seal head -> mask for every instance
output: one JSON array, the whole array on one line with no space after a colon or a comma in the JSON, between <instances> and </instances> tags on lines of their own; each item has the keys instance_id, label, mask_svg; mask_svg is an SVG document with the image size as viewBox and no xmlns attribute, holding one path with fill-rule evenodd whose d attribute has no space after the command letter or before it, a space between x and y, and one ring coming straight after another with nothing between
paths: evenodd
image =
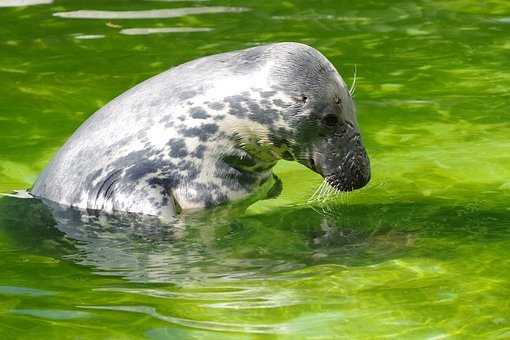
<instances>
[{"instance_id":1,"label":"seal head","mask_svg":"<svg viewBox=\"0 0 510 340\"><path fill-rule=\"evenodd\" d=\"M289 137L290 145L291 159L299 162L323 176L331 186L340 191L349 191L364 187L370 180L370 164L368 156L362 141L357 120L356 109L352 96L345 82L333 66L319 51L306 46L302 45L286 56L276 74L280 79L280 88L290 97L295 99L297 105L291 106L286 114L292 133Z\"/></svg>"}]
</instances>

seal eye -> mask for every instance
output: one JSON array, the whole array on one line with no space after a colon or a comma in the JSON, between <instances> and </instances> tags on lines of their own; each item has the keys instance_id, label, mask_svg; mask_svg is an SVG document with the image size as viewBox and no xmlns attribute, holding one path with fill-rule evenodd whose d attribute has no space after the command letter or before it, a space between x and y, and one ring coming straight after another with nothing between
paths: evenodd
<instances>
[{"instance_id":1,"label":"seal eye","mask_svg":"<svg viewBox=\"0 0 510 340\"><path fill-rule=\"evenodd\" d=\"M335 103L338 105L342 104L341 103L341 101L340 97L336 97L335 99Z\"/></svg>"},{"instance_id":2,"label":"seal eye","mask_svg":"<svg viewBox=\"0 0 510 340\"><path fill-rule=\"evenodd\" d=\"M332 114L327 114L323 119L323 123L327 126L332 127L337 125L338 123L338 118L336 115Z\"/></svg>"}]
</instances>

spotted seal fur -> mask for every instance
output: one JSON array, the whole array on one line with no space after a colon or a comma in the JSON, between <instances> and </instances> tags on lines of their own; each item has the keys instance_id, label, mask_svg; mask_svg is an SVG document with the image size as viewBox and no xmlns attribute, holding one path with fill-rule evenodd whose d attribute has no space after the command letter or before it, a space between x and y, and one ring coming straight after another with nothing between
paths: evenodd
<instances>
[{"instance_id":1,"label":"spotted seal fur","mask_svg":"<svg viewBox=\"0 0 510 340\"><path fill-rule=\"evenodd\" d=\"M183 210L206 208L248 197L272 178L272 168L279 159L296 160L324 176L331 185L339 190L351 190L364 186L370 179L369 161L360 137L353 100L344 81L329 61L314 48L298 43L277 43L205 57L180 65L143 82L117 97L90 117L69 139L38 178L30 192L35 196L77 208L110 211L122 211L169 217Z\"/></svg>"}]
</instances>

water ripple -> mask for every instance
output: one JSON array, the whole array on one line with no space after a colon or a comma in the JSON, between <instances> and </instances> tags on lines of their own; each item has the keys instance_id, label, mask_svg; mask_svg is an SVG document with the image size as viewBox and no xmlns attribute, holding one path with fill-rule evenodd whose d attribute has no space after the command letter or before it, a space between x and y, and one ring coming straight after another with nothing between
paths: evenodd
<instances>
[{"instance_id":1,"label":"water ripple","mask_svg":"<svg viewBox=\"0 0 510 340\"><path fill-rule=\"evenodd\" d=\"M105 37L105 35L101 34L77 34L73 36L75 37L73 38L80 40L85 40L100 39Z\"/></svg>"},{"instance_id":2,"label":"water ripple","mask_svg":"<svg viewBox=\"0 0 510 340\"><path fill-rule=\"evenodd\" d=\"M50 4L54 1L52 0L4 0L0 1L0 7L18 7L29 6L46 4Z\"/></svg>"},{"instance_id":3,"label":"water ripple","mask_svg":"<svg viewBox=\"0 0 510 340\"><path fill-rule=\"evenodd\" d=\"M200 28L186 27L166 27L162 28L131 28L119 30L121 34L130 35L144 35L164 33L179 33L202 32L209 32L213 30L212 28L204 27Z\"/></svg>"},{"instance_id":4,"label":"water ripple","mask_svg":"<svg viewBox=\"0 0 510 340\"><path fill-rule=\"evenodd\" d=\"M510 24L510 17L504 17L497 19L496 22L506 24Z\"/></svg>"},{"instance_id":5,"label":"water ripple","mask_svg":"<svg viewBox=\"0 0 510 340\"><path fill-rule=\"evenodd\" d=\"M178 301L190 301L201 302L199 306L208 308L223 309L259 309L285 307L306 303L306 301L296 295L295 290L289 289L277 289L265 287L208 287L206 291L193 289L174 291L163 289L125 288L120 287L118 288L103 288L95 289L94 291L102 292L139 295L141 296L160 299L168 299Z\"/></svg>"},{"instance_id":6,"label":"water ripple","mask_svg":"<svg viewBox=\"0 0 510 340\"><path fill-rule=\"evenodd\" d=\"M239 324L209 321L201 321L188 319L165 315L158 313L155 308L147 306L77 306L80 308L95 310L117 311L124 312L128 312L144 314L155 318L159 320L186 327L205 330L227 332L238 332L261 334L287 333L288 331L287 327L282 324Z\"/></svg>"},{"instance_id":7,"label":"water ripple","mask_svg":"<svg viewBox=\"0 0 510 340\"><path fill-rule=\"evenodd\" d=\"M168 18L181 17L191 15L218 13L238 13L251 10L244 7L234 7L212 6L210 7L191 7L187 8L165 9L130 11L114 11L92 10L83 10L64 12L57 12L52 15L65 18L92 19L140 19L163 18Z\"/></svg>"},{"instance_id":8,"label":"water ripple","mask_svg":"<svg viewBox=\"0 0 510 340\"><path fill-rule=\"evenodd\" d=\"M12 286L0 286L0 295L19 296L33 296L31 297L48 296L55 295L55 292L44 290L32 288Z\"/></svg>"},{"instance_id":9,"label":"water ripple","mask_svg":"<svg viewBox=\"0 0 510 340\"><path fill-rule=\"evenodd\" d=\"M63 310L41 309L15 309L11 311L14 314L28 316L53 320L63 320L80 319L87 318L91 316L91 314L87 312L68 310Z\"/></svg>"},{"instance_id":10,"label":"water ripple","mask_svg":"<svg viewBox=\"0 0 510 340\"><path fill-rule=\"evenodd\" d=\"M149 1L166 2L206 2L210 0L146 0Z\"/></svg>"}]
</instances>

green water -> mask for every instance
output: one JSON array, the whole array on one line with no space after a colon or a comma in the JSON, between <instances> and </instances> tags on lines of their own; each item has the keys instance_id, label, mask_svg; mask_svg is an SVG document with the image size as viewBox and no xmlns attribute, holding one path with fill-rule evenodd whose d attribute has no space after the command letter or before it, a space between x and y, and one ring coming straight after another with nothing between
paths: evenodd
<instances>
[{"instance_id":1,"label":"green water","mask_svg":"<svg viewBox=\"0 0 510 340\"><path fill-rule=\"evenodd\" d=\"M306 204L322 179L295 163L280 163L276 170L285 185L280 198L253 203L244 213L224 209L186 218L173 228L128 219L119 221L76 215L60 223L40 201L0 198L0 338L83 339L199 339L404 338L408 339L473 338L510 339L510 3L505 0L471 1L450 0L436 1L258 1L58 1L27 7L0 7L0 192L29 187L52 155L86 117L131 86L170 67L201 56L277 41L298 41L312 45L327 55L350 84L356 64L358 74L356 98L360 124L372 164L373 180L367 188L322 204ZM79 19L56 13L83 10L137 11L197 6L243 7L250 10L146 19ZM201 27L201 31L136 35L122 29L171 27Z\"/></svg>"}]
</instances>

